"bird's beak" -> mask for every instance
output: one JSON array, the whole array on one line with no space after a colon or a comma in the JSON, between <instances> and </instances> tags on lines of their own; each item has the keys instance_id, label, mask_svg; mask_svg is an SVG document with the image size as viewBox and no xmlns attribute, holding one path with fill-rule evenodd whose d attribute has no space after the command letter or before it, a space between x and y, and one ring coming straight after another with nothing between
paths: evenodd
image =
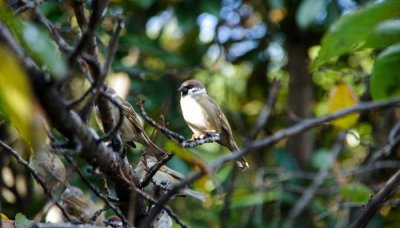
<instances>
[{"instance_id":1,"label":"bird's beak","mask_svg":"<svg viewBox=\"0 0 400 228\"><path fill-rule=\"evenodd\" d=\"M186 88L182 86L180 87L179 87L177 91L182 92L183 92L187 89Z\"/></svg>"}]
</instances>

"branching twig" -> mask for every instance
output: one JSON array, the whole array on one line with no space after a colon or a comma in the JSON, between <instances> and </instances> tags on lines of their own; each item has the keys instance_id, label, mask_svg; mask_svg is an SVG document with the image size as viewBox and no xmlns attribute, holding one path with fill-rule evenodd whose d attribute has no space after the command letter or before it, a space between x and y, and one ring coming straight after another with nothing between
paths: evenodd
<instances>
[{"instance_id":1,"label":"branching twig","mask_svg":"<svg viewBox=\"0 0 400 228\"><path fill-rule=\"evenodd\" d=\"M354 228L365 227L369 221L384 204L391 198L398 188L398 187L400 183L400 170L399 170L388 180L386 184L379 192L376 196L372 196L368 203L364 206L362 211L360 213L354 220L349 227Z\"/></svg>"},{"instance_id":2,"label":"branching twig","mask_svg":"<svg viewBox=\"0 0 400 228\"><path fill-rule=\"evenodd\" d=\"M275 105L280 88L280 84L281 84L279 80L275 80L272 85L270 89L270 90L267 103L265 105L258 116L257 120L250 133L248 141L255 139L258 134L263 127L264 127L268 120L270 116L271 111Z\"/></svg>"},{"instance_id":3,"label":"branching twig","mask_svg":"<svg viewBox=\"0 0 400 228\"><path fill-rule=\"evenodd\" d=\"M91 3L93 4L92 10L93 9L91 14L90 17L88 25L85 32L78 43L68 59L68 63L71 67L75 61L84 51L89 45L91 41L95 35L96 28L101 19L101 15L108 3L108 0L95 0Z\"/></svg>"},{"instance_id":4,"label":"branching twig","mask_svg":"<svg viewBox=\"0 0 400 228\"><path fill-rule=\"evenodd\" d=\"M140 188L143 188L147 186L150 182L153 177L161 167L167 163L172 157L173 159L174 154L170 153L167 153L153 166L147 171L145 176L141 182L140 184Z\"/></svg>"},{"instance_id":5,"label":"branching twig","mask_svg":"<svg viewBox=\"0 0 400 228\"><path fill-rule=\"evenodd\" d=\"M187 227L187 225L183 223L179 216L174 213L170 207L164 205L160 207L165 210L177 223L178 224L182 227ZM156 205L158 204L158 200L155 199L150 196L134 185L131 185L131 186L135 192L141 196L145 199L154 204L155 205Z\"/></svg>"},{"instance_id":6,"label":"branching twig","mask_svg":"<svg viewBox=\"0 0 400 228\"><path fill-rule=\"evenodd\" d=\"M111 66L111 64L115 55L118 45L121 32L124 27L124 17L121 15L120 15L116 17L117 22L117 26L115 31L109 43L108 47L108 51L105 62L103 68L102 72L104 76L103 77L108 73Z\"/></svg>"},{"instance_id":7,"label":"branching twig","mask_svg":"<svg viewBox=\"0 0 400 228\"><path fill-rule=\"evenodd\" d=\"M25 0L21 0L19 1L23 3L23 5L16 9L14 12L16 15L20 14L29 9L34 8L35 8L42 3L43 3L43 0L39 0L26 2Z\"/></svg>"},{"instance_id":8,"label":"branching twig","mask_svg":"<svg viewBox=\"0 0 400 228\"><path fill-rule=\"evenodd\" d=\"M64 156L68 163L69 163L73 166L75 171L76 171L83 181L95 195L102 199L109 208L113 209L113 210L120 219L126 223L124 224L129 224L129 222L126 218L118 209L118 208L113 205L108 198L108 197L103 195L98 188L91 183L84 175L76 163L67 155Z\"/></svg>"},{"instance_id":9,"label":"branching twig","mask_svg":"<svg viewBox=\"0 0 400 228\"><path fill-rule=\"evenodd\" d=\"M330 167L336 159L343 147L344 141L347 132L342 132L339 136L330 154L332 159L329 166L325 166L321 168L319 172L315 177L312 183L303 194L290 211L283 226L285 228L289 228L294 227L297 218L311 201L314 196L315 198L315 193L318 189L324 182L328 176Z\"/></svg>"},{"instance_id":10,"label":"branching twig","mask_svg":"<svg viewBox=\"0 0 400 228\"><path fill-rule=\"evenodd\" d=\"M227 187L226 186L226 191L223 204L224 206L221 212L221 227L225 228L229 227L229 223L231 200L233 193L235 189L235 183L238 171L238 170L237 166L233 166Z\"/></svg>"},{"instance_id":11,"label":"branching twig","mask_svg":"<svg viewBox=\"0 0 400 228\"><path fill-rule=\"evenodd\" d=\"M303 121L284 130L282 130L266 138L254 141L240 151L235 151L231 154L222 156L211 165L211 171L216 171L225 164L242 156L250 151L254 151L271 146L279 141L283 139L318 126L329 121L339 118L352 113L366 111L366 110L381 109L400 105L400 99L391 100L376 102L364 102L352 107L339 111L335 113L316 118L303 120ZM153 208L151 210L145 221L141 225L141 227L147 227L168 201L168 200L180 190L194 181L200 178L205 174L200 171L189 176L179 184L174 186L171 190L165 193L160 199L157 205Z\"/></svg>"},{"instance_id":12,"label":"branching twig","mask_svg":"<svg viewBox=\"0 0 400 228\"><path fill-rule=\"evenodd\" d=\"M121 127L123 122L124 115L123 112L123 108L121 104L116 100L108 94L106 92L102 91L101 94L103 96L109 100L112 104L113 105L118 108L119 114L119 118L117 123L110 131L106 132L104 136L97 140L100 141L104 141L115 135Z\"/></svg>"},{"instance_id":13,"label":"branching twig","mask_svg":"<svg viewBox=\"0 0 400 228\"><path fill-rule=\"evenodd\" d=\"M90 223L94 223L101 214L105 211L111 208L110 207L110 206L106 204L107 205L102 206L104 207L95 212L95 214L91 217L90 222Z\"/></svg>"}]
</instances>

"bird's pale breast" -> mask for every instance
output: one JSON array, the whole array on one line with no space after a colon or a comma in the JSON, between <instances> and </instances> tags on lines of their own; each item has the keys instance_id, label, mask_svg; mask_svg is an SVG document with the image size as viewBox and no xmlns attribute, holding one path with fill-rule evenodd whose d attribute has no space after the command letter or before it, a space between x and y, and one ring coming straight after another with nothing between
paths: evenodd
<instances>
[{"instance_id":1,"label":"bird's pale breast","mask_svg":"<svg viewBox=\"0 0 400 228\"><path fill-rule=\"evenodd\" d=\"M205 111L203 106L199 103L199 101L190 96L186 96L182 98L181 97L180 104L181 102L182 113L185 120L188 124L191 129L197 134L201 134L203 130L210 130L214 128L210 125L212 125L209 120L209 117L207 116L207 112Z\"/></svg>"}]
</instances>

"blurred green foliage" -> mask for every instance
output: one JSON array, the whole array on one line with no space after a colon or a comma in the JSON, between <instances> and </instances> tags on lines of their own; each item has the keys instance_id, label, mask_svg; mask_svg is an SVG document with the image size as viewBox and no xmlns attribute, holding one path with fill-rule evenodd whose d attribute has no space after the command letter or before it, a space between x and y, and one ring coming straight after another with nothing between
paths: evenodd
<instances>
[{"instance_id":1,"label":"blurred green foliage","mask_svg":"<svg viewBox=\"0 0 400 228\"><path fill-rule=\"evenodd\" d=\"M399 95L399 27L400 1L394 0L378 1L335 0L331 1L293 0L246 1L232 0L210 1L206 0L126 1L113 0L106 10L96 34L102 61L107 53L107 45L112 35L116 16L122 14L125 18L125 25L107 83L116 83L118 76L129 79L121 88L128 85L128 101L135 105L138 94L144 97L146 111L157 121L162 114L167 127L189 138L192 134L181 116L177 89L184 80L194 78L202 81L210 94L222 107L232 126L236 141L242 146L264 105L273 81L280 80L281 88L277 95L277 102L265 127L261 129L258 139L262 138L287 127L292 118L287 107L289 76L286 67L289 54L294 51L287 46L288 36L305 36L318 43L298 42L309 51L309 57L313 62L311 74L313 81L313 115L320 116L328 113L329 93L340 81L350 85L360 100L383 99ZM278 227L282 225L288 213L321 168L332 166L329 176L298 221L299 227L315 226L320 227L347 225L342 220L347 219L353 211L351 207L341 207L345 202L366 203L371 194L382 186L393 170L373 174L346 172L365 163L387 143L387 135L396 120L397 112L392 110L361 115L357 123L349 124L350 131L346 139L347 144L337 161L332 161L330 151L338 133L330 123L313 129L315 140L314 151L308 167L301 167L294 156L286 150L286 139L279 142L272 148L255 151L247 156L252 168L245 173L238 173L234 184L235 190L230 201L230 219L220 218L226 202L227 187L232 175L232 165L225 166L214 176L195 182L193 188L212 194L204 205L190 198L178 198L171 201L170 205L183 220L192 227L218 227L223 221L230 227ZM64 61L46 31L29 10L17 16L0 17L13 31L30 56L53 76L64 76ZM37 7L56 27L60 33L71 45L77 43L80 32L72 10L66 1L45 1ZM2 191L3 213L13 219L18 211L31 218L39 212L44 201L43 193L28 180L26 184L28 194L14 188L14 201ZM177 154L188 153L208 163L229 152L217 144L207 144L191 149L183 149L169 141L147 124L145 129L158 145ZM400 226L396 219L398 206L384 214L377 215L371 222L372 226ZM71 83L71 97L79 97L88 86L86 80L77 69L72 69L74 74ZM196 170L177 156L169 162L169 166L186 174ZM27 172L16 167L10 159L3 159L2 170L11 167L14 179ZM16 134L0 120L0 138L10 138ZM140 148L130 149L129 158L133 165L137 163L140 153ZM77 175L73 172L70 182L90 193ZM85 172L96 185L101 186L101 180ZM101 134L97 125L92 119L89 124ZM78 161L83 171L88 168L84 162ZM36 206L28 209L24 204ZM6 109L2 103L0 111Z\"/></svg>"}]
</instances>

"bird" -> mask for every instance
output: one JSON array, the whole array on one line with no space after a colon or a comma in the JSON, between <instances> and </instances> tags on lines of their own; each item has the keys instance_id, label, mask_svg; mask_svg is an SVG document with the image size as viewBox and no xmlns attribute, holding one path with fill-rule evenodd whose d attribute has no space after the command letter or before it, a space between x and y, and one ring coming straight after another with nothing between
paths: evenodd
<instances>
[{"instance_id":1,"label":"bird","mask_svg":"<svg viewBox=\"0 0 400 228\"><path fill-rule=\"evenodd\" d=\"M218 104L208 95L206 89L199 80L187 80L181 84L178 90L181 94L180 104L181 106L183 116L189 127L194 132L192 139L202 138L213 133L219 133L220 137L218 143L227 148L232 152L235 151L240 151L234 139L232 131L228 121ZM245 158L242 156L235 161L240 170L244 171L248 169L249 165Z\"/></svg>"},{"instance_id":2,"label":"bird","mask_svg":"<svg viewBox=\"0 0 400 228\"><path fill-rule=\"evenodd\" d=\"M43 146L42 149L34 151L33 155L30 158L29 162L33 169L37 172L40 177L42 177L47 187L51 190L55 188L60 184L66 185L66 172L64 164L58 156L49 152L49 151L45 150L45 146Z\"/></svg>"},{"instance_id":3,"label":"bird","mask_svg":"<svg viewBox=\"0 0 400 228\"><path fill-rule=\"evenodd\" d=\"M91 220L97 210L96 205L92 202L88 196L86 196L80 188L73 186L69 186L63 193L61 196L61 202L69 216L73 219L75 219L81 222L87 223L91 223ZM96 223L100 225L103 220L102 215L97 218Z\"/></svg>"},{"instance_id":4,"label":"bird","mask_svg":"<svg viewBox=\"0 0 400 228\"><path fill-rule=\"evenodd\" d=\"M166 153L166 152L153 143L146 133L134 109L131 104L124 99L119 96L112 87L106 87L106 93L116 100L122 107L123 111L124 118L120 129L119 128L121 139L122 141L135 148L134 142L137 142L143 145L152 153L158 154L162 154ZM101 129L104 131L102 122L98 108L95 108L96 121ZM119 108L112 104L112 112L117 122L118 122L120 114Z\"/></svg>"},{"instance_id":5,"label":"bird","mask_svg":"<svg viewBox=\"0 0 400 228\"><path fill-rule=\"evenodd\" d=\"M162 193L169 190L173 188L173 186L178 184L185 179L185 176L181 173L168 167L164 165L160 167L152 178L149 184L144 188L145 192L155 197L159 197ZM148 171L152 167L157 163L157 160L154 156L144 155L141 160L136 167L134 171L136 175L140 178L141 182L145 178ZM203 202L204 202L208 195L204 193L198 192L186 187L186 188L182 189L178 194L180 196L191 196Z\"/></svg>"}]
</instances>

